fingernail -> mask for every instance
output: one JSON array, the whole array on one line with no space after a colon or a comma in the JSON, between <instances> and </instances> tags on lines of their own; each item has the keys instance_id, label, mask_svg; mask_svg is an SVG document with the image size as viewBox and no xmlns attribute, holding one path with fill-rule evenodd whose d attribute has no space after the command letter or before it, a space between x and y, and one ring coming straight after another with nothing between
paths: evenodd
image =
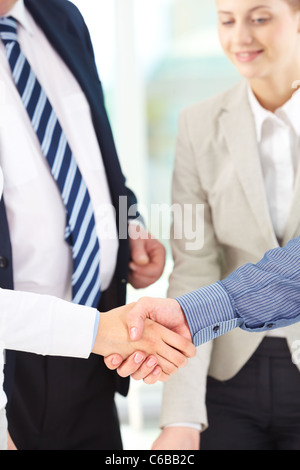
<instances>
[{"instance_id":1,"label":"fingernail","mask_svg":"<svg viewBox=\"0 0 300 470\"><path fill-rule=\"evenodd\" d=\"M137 352L134 358L134 362L137 364L141 363L143 361L144 357L142 354L138 353Z\"/></svg>"},{"instance_id":2,"label":"fingernail","mask_svg":"<svg viewBox=\"0 0 300 470\"><path fill-rule=\"evenodd\" d=\"M150 368L154 366L157 362L158 361L154 358L150 358L147 362L147 366Z\"/></svg>"},{"instance_id":3,"label":"fingernail","mask_svg":"<svg viewBox=\"0 0 300 470\"><path fill-rule=\"evenodd\" d=\"M148 264L149 262L149 257L146 255L143 255L139 256L137 261L142 264Z\"/></svg>"},{"instance_id":4,"label":"fingernail","mask_svg":"<svg viewBox=\"0 0 300 470\"><path fill-rule=\"evenodd\" d=\"M117 365L121 363L121 362L118 358L114 357L112 359L112 363L113 365Z\"/></svg>"},{"instance_id":5,"label":"fingernail","mask_svg":"<svg viewBox=\"0 0 300 470\"><path fill-rule=\"evenodd\" d=\"M136 327L132 327L130 330L130 336L132 340L135 340L137 336L138 331Z\"/></svg>"},{"instance_id":6,"label":"fingernail","mask_svg":"<svg viewBox=\"0 0 300 470\"><path fill-rule=\"evenodd\" d=\"M130 262L129 267L132 271L136 271L137 269L136 265L132 263L131 264Z\"/></svg>"},{"instance_id":7,"label":"fingernail","mask_svg":"<svg viewBox=\"0 0 300 470\"><path fill-rule=\"evenodd\" d=\"M155 377L156 376L160 375L161 371L160 367L158 367L154 369L152 373Z\"/></svg>"}]
</instances>

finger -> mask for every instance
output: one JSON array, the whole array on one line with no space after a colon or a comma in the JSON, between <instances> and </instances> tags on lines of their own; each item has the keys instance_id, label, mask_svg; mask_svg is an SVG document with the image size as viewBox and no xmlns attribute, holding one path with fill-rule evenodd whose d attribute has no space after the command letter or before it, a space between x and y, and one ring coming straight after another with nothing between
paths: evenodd
<instances>
[{"instance_id":1,"label":"finger","mask_svg":"<svg viewBox=\"0 0 300 470\"><path fill-rule=\"evenodd\" d=\"M196 348L192 342L186 338L174 332L173 332L166 328L165 327L162 336L163 341L168 345L176 349L188 358L193 358L196 354ZM185 366L184 361L181 367ZM180 367L179 363L175 363ZM178 355L178 359L180 360L180 358ZM167 356L162 355L165 357Z\"/></svg>"},{"instance_id":2,"label":"finger","mask_svg":"<svg viewBox=\"0 0 300 470\"><path fill-rule=\"evenodd\" d=\"M157 368L155 368L153 372L143 379L144 383L151 385L156 383L158 381L162 382L166 382L170 379L170 375L166 374L157 366Z\"/></svg>"},{"instance_id":3,"label":"finger","mask_svg":"<svg viewBox=\"0 0 300 470\"><path fill-rule=\"evenodd\" d=\"M104 358L105 365L111 370L115 370L116 369L120 366L123 361L123 357L118 354L113 354Z\"/></svg>"},{"instance_id":4,"label":"finger","mask_svg":"<svg viewBox=\"0 0 300 470\"><path fill-rule=\"evenodd\" d=\"M159 279L160 275L160 273L153 273L149 276L147 273L134 271L131 270L129 274L128 280L131 285L136 289L142 289L148 287L153 284Z\"/></svg>"},{"instance_id":5,"label":"finger","mask_svg":"<svg viewBox=\"0 0 300 470\"><path fill-rule=\"evenodd\" d=\"M137 341L141 339L144 328L144 323L147 317L147 310L140 304L141 305L136 304L128 313L126 317L126 320L129 332L130 338L133 341Z\"/></svg>"},{"instance_id":6,"label":"finger","mask_svg":"<svg viewBox=\"0 0 300 470\"><path fill-rule=\"evenodd\" d=\"M154 354L159 358L159 364L162 368L165 373L170 374L174 373L179 367L185 367L187 359L184 354L173 347L167 344L163 341L159 341L156 345Z\"/></svg>"},{"instance_id":7,"label":"finger","mask_svg":"<svg viewBox=\"0 0 300 470\"><path fill-rule=\"evenodd\" d=\"M144 282L152 282L153 279L157 279L160 275L161 274L163 269L162 270L161 266L151 262L146 265L142 266L139 266L132 262L129 265L129 266L131 270L131 276L137 277L138 278L142 277Z\"/></svg>"},{"instance_id":8,"label":"finger","mask_svg":"<svg viewBox=\"0 0 300 470\"><path fill-rule=\"evenodd\" d=\"M140 368L142 363L144 362L146 358L146 354L138 351L131 355L131 356L121 363L120 367L117 368L118 375L124 378L125 377L131 376L133 374Z\"/></svg>"},{"instance_id":9,"label":"finger","mask_svg":"<svg viewBox=\"0 0 300 470\"><path fill-rule=\"evenodd\" d=\"M184 355L177 356L174 360L174 356L169 359L171 359L170 361L164 357L161 357L161 356L157 354L158 361L158 365L160 366L162 370L165 374L170 375L175 374L178 370L178 368L186 367L188 360Z\"/></svg>"},{"instance_id":10,"label":"finger","mask_svg":"<svg viewBox=\"0 0 300 470\"><path fill-rule=\"evenodd\" d=\"M176 358L174 359L175 356L171 357L171 361L157 354L158 361L158 365L161 367L163 372L169 375L175 374L178 370L178 369L186 366L188 362L188 360L185 356L180 353L179 352L180 356L176 356Z\"/></svg>"},{"instance_id":11,"label":"finger","mask_svg":"<svg viewBox=\"0 0 300 470\"><path fill-rule=\"evenodd\" d=\"M152 263L162 270L164 269L166 258L166 250L164 246L157 240L153 239L146 241L147 244L147 248L148 254Z\"/></svg>"},{"instance_id":12,"label":"finger","mask_svg":"<svg viewBox=\"0 0 300 470\"><path fill-rule=\"evenodd\" d=\"M169 362L178 367L184 367L186 364L186 357L193 357L195 348L193 344L189 340L159 324L149 319L147 319L142 323L146 325L145 332L142 339L138 344L142 346L136 346L140 349L144 350L144 345L146 341L146 347L145 352L163 357ZM147 308L142 307L143 314L147 313ZM135 310L135 306L130 313L131 313ZM144 303L139 304L144 306ZM133 315L134 319L137 316ZM137 309L138 313L139 309Z\"/></svg>"},{"instance_id":13,"label":"finger","mask_svg":"<svg viewBox=\"0 0 300 470\"><path fill-rule=\"evenodd\" d=\"M133 240L131 240L131 255L132 261L138 265L144 265L148 264L150 260L146 249L146 244L144 239L140 238Z\"/></svg>"},{"instance_id":14,"label":"finger","mask_svg":"<svg viewBox=\"0 0 300 470\"><path fill-rule=\"evenodd\" d=\"M149 384L154 384L159 381L161 381L161 377L163 380L163 376L167 375L163 373L160 367L161 366L156 366L151 373L144 378L143 379L144 383Z\"/></svg>"},{"instance_id":15,"label":"finger","mask_svg":"<svg viewBox=\"0 0 300 470\"><path fill-rule=\"evenodd\" d=\"M135 272L131 271L130 270L128 278L128 282L135 288L133 289L144 289L152 285L159 279L160 275L154 276L145 276L144 273L139 274Z\"/></svg>"},{"instance_id":16,"label":"finger","mask_svg":"<svg viewBox=\"0 0 300 470\"><path fill-rule=\"evenodd\" d=\"M166 252L165 248L158 240L149 238L144 240L140 240L143 244L143 252L147 254L148 259L148 263L135 263L135 259L133 257L129 267L134 271L140 273L147 272L151 273L152 270L153 275L157 275L162 273L165 265L166 256Z\"/></svg>"},{"instance_id":17,"label":"finger","mask_svg":"<svg viewBox=\"0 0 300 470\"><path fill-rule=\"evenodd\" d=\"M143 379L144 383L151 385L152 385L158 382L159 381L166 382L169 378L169 376L162 371L160 367L161 366L156 366L152 372L147 376Z\"/></svg>"},{"instance_id":18,"label":"finger","mask_svg":"<svg viewBox=\"0 0 300 470\"><path fill-rule=\"evenodd\" d=\"M145 378L150 374L154 372L154 371L157 367L158 363L158 359L155 356L151 355L146 358L146 359L140 366L136 371L136 372L131 375L134 380L141 380ZM161 371L161 367L158 367L159 370Z\"/></svg>"}]
</instances>

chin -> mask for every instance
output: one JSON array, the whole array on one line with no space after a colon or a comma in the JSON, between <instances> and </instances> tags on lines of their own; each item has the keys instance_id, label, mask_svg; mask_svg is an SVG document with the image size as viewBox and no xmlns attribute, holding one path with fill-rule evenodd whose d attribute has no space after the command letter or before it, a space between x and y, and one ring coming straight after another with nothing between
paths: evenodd
<instances>
[{"instance_id":1,"label":"chin","mask_svg":"<svg viewBox=\"0 0 300 470\"><path fill-rule=\"evenodd\" d=\"M239 73L242 77L248 79L248 80L253 79L258 79L262 77L263 75L262 71L257 69L258 68L247 65L243 65L234 63L235 67Z\"/></svg>"}]
</instances>

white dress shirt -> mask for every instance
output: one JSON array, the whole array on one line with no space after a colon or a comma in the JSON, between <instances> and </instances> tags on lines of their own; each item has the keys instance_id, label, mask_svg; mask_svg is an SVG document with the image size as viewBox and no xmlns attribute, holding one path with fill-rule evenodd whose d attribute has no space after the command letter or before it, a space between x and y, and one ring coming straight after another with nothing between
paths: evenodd
<instances>
[{"instance_id":1,"label":"white dress shirt","mask_svg":"<svg viewBox=\"0 0 300 470\"><path fill-rule=\"evenodd\" d=\"M6 117L0 129L0 163L4 176L4 194L13 252L14 281L16 290L50 294L67 300L71 299L72 254L70 248L64 239L65 223L65 210L60 193L54 180L30 121L11 76L11 71L6 57L4 45L0 43L0 80L2 92L1 115ZM21 47L49 98L61 124L88 188L94 209L97 233L100 241L101 255L100 271L102 290L107 289L115 270L118 248L118 240L115 217L103 163L92 121L89 105L79 85L68 68L56 52L24 6L23 0L19 0L10 12L20 23L18 35Z\"/></svg>"},{"instance_id":2,"label":"white dress shirt","mask_svg":"<svg viewBox=\"0 0 300 470\"><path fill-rule=\"evenodd\" d=\"M300 157L300 90L296 90L291 99L273 113L262 107L249 86L249 100L254 118L259 152L260 156L267 200L269 208L271 219L277 239L280 242L283 238L294 192L294 185ZM284 329L277 329L267 333L267 336L285 337L285 333Z\"/></svg>"},{"instance_id":3,"label":"white dress shirt","mask_svg":"<svg viewBox=\"0 0 300 470\"><path fill-rule=\"evenodd\" d=\"M300 142L300 90L296 90L291 99L273 113L262 107L249 86L249 100L255 122L258 146L260 155L267 199L271 218L275 233L279 241L283 238L290 209L294 190L294 184L299 162L300 152L299 146Z\"/></svg>"},{"instance_id":4,"label":"white dress shirt","mask_svg":"<svg viewBox=\"0 0 300 470\"><path fill-rule=\"evenodd\" d=\"M42 354L54 352L55 343L45 343L38 337L38 332L53 331L60 322L54 311L57 299L51 301L44 295L35 300L23 291L49 295L66 300L71 300L72 256L70 246L64 241L65 223L65 210L60 193L54 180L12 78L4 47L0 40L0 168L2 168L4 185L3 189L12 246L15 294L1 289L1 317L3 321L1 334L10 349L35 351ZM22 0L18 1L9 13L19 21L18 37L21 47L52 104L67 138L88 188L94 209L97 233L100 241L100 271L102 290L107 288L115 271L118 249L118 239L115 216L101 154L93 126L89 105L79 85L72 74L26 9ZM91 324L90 319L81 320L76 306L70 303L70 314L74 313L73 321L66 322L64 316L61 320L61 331L63 335L71 328L71 337L74 333L73 353L76 349L74 344L78 324L82 331L81 342L87 342L91 348L92 338L85 335ZM28 313L28 327L20 331L23 326L17 305L22 301L22 312ZM0 410L5 404L5 398L1 390L2 380L0 376ZM35 328L33 338L29 325ZM96 317L92 308L91 319ZM59 352L66 352L67 348Z\"/></svg>"}]
</instances>

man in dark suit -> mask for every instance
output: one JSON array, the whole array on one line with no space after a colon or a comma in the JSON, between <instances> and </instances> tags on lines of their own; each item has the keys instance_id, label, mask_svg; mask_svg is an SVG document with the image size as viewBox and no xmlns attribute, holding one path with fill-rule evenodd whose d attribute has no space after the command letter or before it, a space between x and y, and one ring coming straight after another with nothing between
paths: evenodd
<instances>
[{"instance_id":1,"label":"man in dark suit","mask_svg":"<svg viewBox=\"0 0 300 470\"><path fill-rule=\"evenodd\" d=\"M95 206L95 215L98 238L101 218L96 209L103 203L112 205L115 211L113 219L109 216L103 223L111 225L111 234L119 233L116 243L99 238L103 258L100 264L100 278L103 274L99 310L106 311L125 303L127 280L135 287L145 287L159 278L164 266L165 255L163 246L141 229L141 236L129 238L123 234L130 223L127 216L129 207L137 203L135 196L126 186L117 155L110 126L105 109L101 85L96 68L91 40L86 26L77 8L68 0L0 0L0 17L11 16L17 21L20 46L44 88L66 134ZM101 358L94 356L87 360L42 357L24 353L7 354L6 375L6 388L9 400L8 411L9 431L17 449L32 450L121 449L122 445L114 396L116 391L126 396L129 382L106 368ZM6 100L3 109L12 112L15 127L7 127L1 148L0 161L6 183L0 209L0 287L52 294L68 299L68 287L71 283L70 254L64 242L56 241L51 246L51 255L47 256L48 237L56 234L64 217L64 210L59 199L49 169L45 170L40 148L27 115L23 113L22 104L14 88L10 70L6 62L7 48L0 42L0 69L3 73ZM44 210L39 205L44 196L48 205ZM136 265L137 269L129 271L130 258ZM38 231L45 233L35 238ZM61 220L56 219L61 213Z\"/></svg>"}]
</instances>

